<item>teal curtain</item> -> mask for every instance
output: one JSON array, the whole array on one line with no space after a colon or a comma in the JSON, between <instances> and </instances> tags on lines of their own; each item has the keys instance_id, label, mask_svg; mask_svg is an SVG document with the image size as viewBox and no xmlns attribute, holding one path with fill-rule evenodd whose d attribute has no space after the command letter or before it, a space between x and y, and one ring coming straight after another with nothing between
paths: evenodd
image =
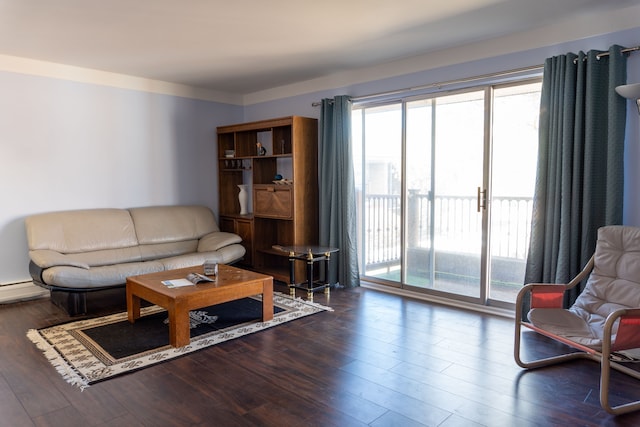
<instances>
[{"instance_id":1,"label":"teal curtain","mask_svg":"<svg viewBox=\"0 0 640 427\"><path fill-rule=\"evenodd\" d=\"M319 200L319 241L320 245L338 248L339 252L332 255L329 276L332 284L337 282L340 287L352 287L359 286L359 274L357 258L356 221L356 203L351 140L351 111L350 98L346 96L338 96L333 99L322 99L319 157L319 179L320 183Z\"/></svg>"},{"instance_id":2,"label":"teal curtain","mask_svg":"<svg viewBox=\"0 0 640 427\"><path fill-rule=\"evenodd\" d=\"M623 192L623 159L626 104L624 99L616 94L615 87L626 82L626 55L621 52L622 46L611 46L608 56L596 57L601 51L562 55L546 59L544 66L539 131L539 152L530 244L524 283L567 283L581 270L593 253L595 246L597 229L603 225L622 224ZM575 289L564 302L570 306L582 289Z\"/></svg>"}]
</instances>

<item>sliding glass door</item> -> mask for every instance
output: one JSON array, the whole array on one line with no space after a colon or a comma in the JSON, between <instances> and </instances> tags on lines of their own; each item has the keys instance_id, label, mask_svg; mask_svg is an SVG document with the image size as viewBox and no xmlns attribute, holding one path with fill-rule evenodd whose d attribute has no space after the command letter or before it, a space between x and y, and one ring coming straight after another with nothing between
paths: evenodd
<instances>
[{"instance_id":1,"label":"sliding glass door","mask_svg":"<svg viewBox=\"0 0 640 427\"><path fill-rule=\"evenodd\" d=\"M387 284L486 304L491 300L511 303L522 284L530 220L537 150L537 123L540 83L529 83L496 87L490 86L457 93L398 100L387 104L353 109L353 121L357 184L360 193L359 204L361 270L364 276Z\"/></svg>"},{"instance_id":2,"label":"sliding glass door","mask_svg":"<svg viewBox=\"0 0 640 427\"><path fill-rule=\"evenodd\" d=\"M476 189L483 181L484 125L484 91L480 91L406 102L406 181L407 185L406 200L406 272L404 284L479 298L482 246L482 216L476 209Z\"/></svg>"}]
</instances>

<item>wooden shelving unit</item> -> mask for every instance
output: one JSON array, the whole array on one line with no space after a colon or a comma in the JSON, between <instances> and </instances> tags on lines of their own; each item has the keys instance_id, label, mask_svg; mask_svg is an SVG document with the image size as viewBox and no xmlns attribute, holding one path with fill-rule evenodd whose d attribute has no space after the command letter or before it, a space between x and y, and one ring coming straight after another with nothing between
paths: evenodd
<instances>
[{"instance_id":1,"label":"wooden shelving unit","mask_svg":"<svg viewBox=\"0 0 640 427\"><path fill-rule=\"evenodd\" d=\"M247 251L243 265L257 271L271 275L277 280L289 283L289 266L287 254L272 248L278 246L318 244L318 184L317 180L318 124L316 119L294 116L218 127L218 154L220 222L221 229L239 234ZM249 185L251 190L250 213L241 216L238 198L240 184ZM277 174L288 180L287 184L273 183ZM296 276L304 277L304 266L296 266ZM264 155L259 155L258 143L267 150Z\"/></svg>"}]
</instances>

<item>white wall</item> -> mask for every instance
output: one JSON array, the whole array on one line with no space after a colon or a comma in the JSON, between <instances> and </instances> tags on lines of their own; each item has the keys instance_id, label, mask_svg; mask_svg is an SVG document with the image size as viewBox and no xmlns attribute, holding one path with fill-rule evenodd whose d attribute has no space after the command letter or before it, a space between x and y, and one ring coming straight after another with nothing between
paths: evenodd
<instances>
[{"instance_id":1,"label":"white wall","mask_svg":"<svg viewBox=\"0 0 640 427\"><path fill-rule=\"evenodd\" d=\"M242 108L238 106L106 86L10 72L0 72L0 192L2 202L0 212L0 284L29 280L27 247L24 226L24 217L37 212L100 207L127 207L172 204L204 204L217 211L216 134L216 126L242 121Z\"/></svg>"}]
</instances>

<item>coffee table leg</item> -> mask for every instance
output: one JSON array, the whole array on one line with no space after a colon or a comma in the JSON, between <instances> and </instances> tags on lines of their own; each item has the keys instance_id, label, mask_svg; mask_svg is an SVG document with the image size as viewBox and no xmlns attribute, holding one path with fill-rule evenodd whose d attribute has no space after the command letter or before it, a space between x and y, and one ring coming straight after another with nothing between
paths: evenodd
<instances>
[{"instance_id":1,"label":"coffee table leg","mask_svg":"<svg viewBox=\"0 0 640 427\"><path fill-rule=\"evenodd\" d=\"M262 308L263 312L263 316L262 320L265 322L273 319L273 280L270 276L270 278L263 280L263 292L262 296L263 306Z\"/></svg>"},{"instance_id":2,"label":"coffee table leg","mask_svg":"<svg viewBox=\"0 0 640 427\"><path fill-rule=\"evenodd\" d=\"M175 308L168 309L169 325L169 338L171 346L176 347L180 347L188 345L190 342L190 333L189 310L180 310Z\"/></svg>"},{"instance_id":3,"label":"coffee table leg","mask_svg":"<svg viewBox=\"0 0 640 427\"><path fill-rule=\"evenodd\" d=\"M127 286L126 291L126 299L127 305L128 319L130 323L134 323L136 319L140 318L140 308L141 304L139 296L134 295L130 287L131 286Z\"/></svg>"}]
</instances>

